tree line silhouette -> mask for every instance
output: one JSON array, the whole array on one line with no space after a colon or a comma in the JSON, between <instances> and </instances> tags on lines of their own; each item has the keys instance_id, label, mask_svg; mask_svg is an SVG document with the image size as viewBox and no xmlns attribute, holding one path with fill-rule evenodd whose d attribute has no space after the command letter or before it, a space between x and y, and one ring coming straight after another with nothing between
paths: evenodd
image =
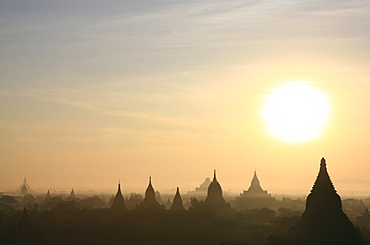
<instances>
[{"instance_id":1,"label":"tree line silhouette","mask_svg":"<svg viewBox=\"0 0 370 245\"><path fill-rule=\"evenodd\" d=\"M191 198L191 204L188 210L144 209L138 208L126 211L118 211L108 208L89 208L76 201L68 201L60 200L51 208L44 209L48 204L41 205L35 204L31 208L13 209L14 198L5 195L1 199L0 222L0 244L266 244L268 235L285 233L299 218L299 214L288 209L281 208L275 211L267 208L255 209L246 209L242 211L233 213L228 216L218 214L216 210L206 205L204 201L200 201L195 198Z\"/></svg>"},{"instance_id":2,"label":"tree line silhouette","mask_svg":"<svg viewBox=\"0 0 370 245\"><path fill-rule=\"evenodd\" d=\"M16 208L19 204L13 197L4 195L0 200L0 244L181 244L240 244L258 245L267 244L269 237L288 233L291 227L295 225L303 212L281 207L276 209L263 208L245 209L228 214L218 214L216 210L205 203L195 198L191 199L189 208L185 210L170 210L163 207L159 209L145 209L135 208L125 211L118 211L105 207L101 208L92 206L93 202L100 203L104 201L97 196L79 200L67 201L59 196L53 197L46 202L36 203L22 209ZM370 237L370 215L366 208L364 213L357 218L357 223L365 237ZM130 197L136 197L133 193Z\"/></svg>"}]
</instances>

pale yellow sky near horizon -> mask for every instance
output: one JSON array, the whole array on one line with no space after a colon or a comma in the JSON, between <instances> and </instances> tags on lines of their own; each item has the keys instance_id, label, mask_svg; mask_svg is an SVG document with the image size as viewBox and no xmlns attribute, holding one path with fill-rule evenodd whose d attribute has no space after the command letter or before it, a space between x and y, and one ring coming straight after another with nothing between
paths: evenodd
<instances>
[{"instance_id":1,"label":"pale yellow sky near horizon","mask_svg":"<svg viewBox=\"0 0 370 245\"><path fill-rule=\"evenodd\" d=\"M217 170L218 179L225 191L241 192L248 188L255 168L264 189L281 191L295 189L310 191L317 174L321 157L325 157L332 180L346 179L361 179L369 182L370 100L368 94L370 90L370 58L368 54L370 47L370 3L363 1L330 1L324 3L316 1L201 1L175 2L171 1L117 2L107 3L100 1L88 4L82 1L43 4L33 1L26 3L19 1L0 3L0 32L2 36L0 43L0 192L18 188L26 175L31 188L69 190L115 190L120 178L124 194L133 190L146 190L149 174L153 179L154 188L162 192L179 187L183 193L194 189ZM328 124L321 137L305 143L287 143L270 137L262 121L261 112L265 99L272 90L285 82L308 81L328 96L332 111Z\"/></svg>"}]
</instances>

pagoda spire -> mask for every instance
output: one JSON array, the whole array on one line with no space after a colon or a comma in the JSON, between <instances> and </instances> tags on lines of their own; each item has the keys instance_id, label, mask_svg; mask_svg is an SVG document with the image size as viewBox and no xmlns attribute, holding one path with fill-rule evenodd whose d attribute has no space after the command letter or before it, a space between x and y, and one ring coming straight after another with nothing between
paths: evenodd
<instances>
[{"instance_id":1,"label":"pagoda spire","mask_svg":"<svg viewBox=\"0 0 370 245\"><path fill-rule=\"evenodd\" d=\"M336 193L336 191L328 173L326 165L326 161L325 158L322 158L320 162L320 167L318 175L314 184L312 188L311 193Z\"/></svg>"},{"instance_id":2,"label":"pagoda spire","mask_svg":"<svg viewBox=\"0 0 370 245\"><path fill-rule=\"evenodd\" d=\"M48 190L44 200L44 202L48 202L51 198L51 195L49 190Z\"/></svg>"},{"instance_id":3,"label":"pagoda spire","mask_svg":"<svg viewBox=\"0 0 370 245\"><path fill-rule=\"evenodd\" d=\"M31 189L27 182L26 176L24 176L24 178L23 182L19 188L20 193L23 195L30 193Z\"/></svg>"},{"instance_id":4,"label":"pagoda spire","mask_svg":"<svg viewBox=\"0 0 370 245\"><path fill-rule=\"evenodd\" d=\"M205 204L215 209L217 213L221 214L225 214L230 212L231 208L230 204L225 202L225 201L222 195L222 190L221 186L216 177L216 170L214 170L214 176L213 180L208 187L207 192L207 196L205 200Z\"/></svg>"},{"instance_id":5,"label":"pagoda spire","mask_svg":"<svg viewBox=\"0 0 370 245\"><path fill-rule=\"evenodd\" d=\"M73 187L72 189L69 196L66 198L66 201L73 201L77 199L74 192L74 191Z\"/></svg>"},{"instance_id":6,"label":"pagoda spire","mask_svg":"<svg viewBox=\"0 0 370 245\"><path fill-rule=\"evenodd\" d=\"M151 178L153 177L149 176L149 183L147 188L145 192L145 199L150 199L151 201L155 201L155 192L151 182Z\"/></svg>"},{"instance_id":7,"label":"pagoda spire","mask_svg":"<svg viewBox=\"0 0 370 245\"><path fill-rule=\"evenodd\" d=\"M251 184L248 190L248 191L253 192L263 192L263 190L260 184L260 182L257 176L256 169L254 172L254 175L251 181Z\"/></svg>"},{"instance_id":8,"label":"pagoda spire","mask_svg":"<svg viewBox=\"0 0 370 245\"><path fill-rule=\"evenodd\" d=\"M28 194L28 190L25 184L23 184L23 186L21 190L21 194L24 195Z\"/></svg>"},{"instance_id":9,"label":"pagoda spire","mask_svg":"<svg viewBox=\"0 0 370 245\"><path fill-rule=\"evenodd\" d=\"M170 209L173 210L185 210L185 209L183 205L182 199L179 191L179 187L177 187L176 193L174 199L173 198L173 203Z\"/></svg>"},{"instance_id":10,"label":"pagoda spire","mask_svg":"<svg viewBox=\"0 0 370 245\"><path fill-rule=\"evenodd\" d=\"M117 211L126 211L127 209L127 207L125 205L123 196L121 190L120 185L120 181L119 179L118 185L118 189L116 195L113 200L113 205L112 203L111 209Z\"/></svg>"},{"instance_id":11,"label":"pagoda spire","mask_svg":"<svg viewBox=\"0 0 370 245\"><path fill-rule=\"evenodd\" d=\"M216 174L216 170L214 170L214 176L213 180L210 184L208 188L207 193L206 202L209 200L223 200L222 195L222 189L218 181L217 182Z\"/></svg>"},{"instance_id":12,"label":"pagoda spire","mask_svg":"<svg viewBox=\"0 0 370 245\"><path fill-rule=\"evenodd\" d=\"M144 200L143 201L138 207L139 208L162 208L162 206L156 201L155 192L155 191L152 185L151 180L151 176L149 176L149 183L147 188L145 192Z\"/></svg>"}]
</instances>

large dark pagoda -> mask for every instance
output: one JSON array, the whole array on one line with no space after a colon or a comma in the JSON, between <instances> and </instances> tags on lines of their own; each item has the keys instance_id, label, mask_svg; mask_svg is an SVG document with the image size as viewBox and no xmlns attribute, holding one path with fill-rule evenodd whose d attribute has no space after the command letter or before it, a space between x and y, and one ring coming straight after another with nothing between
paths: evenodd
<instances>
[{"instance_id":1,"label":"large dark pagoda","mask_svg":"<svg viewBox=\"0 0 370 245\"><path fill-rule=\"evenodd\" d=\"M289 240L289 244L312 245L327 245L331 244L340 245L351 245L364 244L363 238L359 230L355 228L342 209L342 204L340 196L337 193L327 171L325 158L322 158L321 160L319 173L311 191L306 200L306 208L301 218L296 225L291 230L288 236Z\"/></svg>"}]
</instances>

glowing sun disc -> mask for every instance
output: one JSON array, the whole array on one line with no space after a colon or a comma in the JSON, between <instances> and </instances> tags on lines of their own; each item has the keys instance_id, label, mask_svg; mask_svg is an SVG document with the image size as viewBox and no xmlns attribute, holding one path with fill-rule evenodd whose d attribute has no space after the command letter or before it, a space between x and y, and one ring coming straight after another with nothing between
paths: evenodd
<instances>
[{"instance_id":1,"label":"glowing sun disc","mask_svg":"<svg viewBox=\"0 0 370 245\"><path fill-rule=\"evenodd\" d=\"M265 102L262 112L263 120L270 134L274 137L284 141L293 142L302 142L314 139L321 135L322 131L326 125L329 118L330 110L329 103L325 94L308 83L310 82L293 82L289 83L286 83L279 87L274 89L271 94L269 94Z\"/></svg>"}]
</instances>

